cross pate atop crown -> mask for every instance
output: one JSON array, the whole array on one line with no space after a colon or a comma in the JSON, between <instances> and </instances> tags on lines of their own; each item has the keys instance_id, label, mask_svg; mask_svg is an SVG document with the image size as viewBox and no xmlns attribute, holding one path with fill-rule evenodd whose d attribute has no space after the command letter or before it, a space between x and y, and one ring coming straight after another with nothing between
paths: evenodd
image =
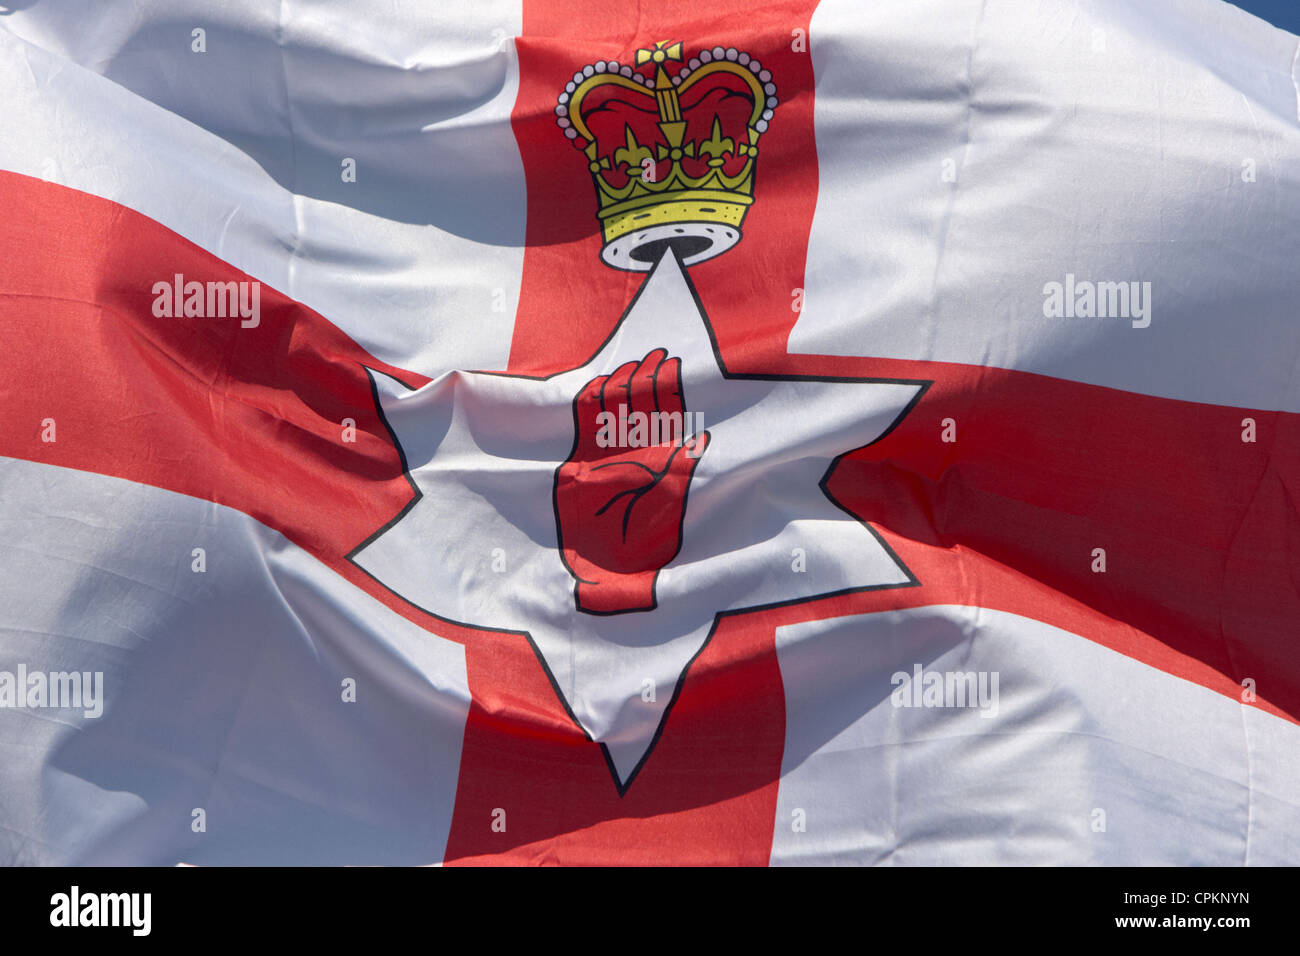
<instances>
[{"instance_id":1,"label":"cross pate atop crown","mask_svg":"<svg viewBox=\"0 0 1300 956\"><path fill-rule=\"evenodd\" d=\"M578 70L558 98L555 117L565 136L586 155L596 189L604 245L600 256L609 266L630 271L649 271L670 247L687 267L720 254L740 242L743 221L753 200L759 137L766 132L778 100L770 72L747 53L719 46L697 53L671 77L665 65L683 61L683 44L678 40L635 51L635 66L604 60ZM639 75L645 67L653 67L653 77Z\"/></svg>"}]
</instances>

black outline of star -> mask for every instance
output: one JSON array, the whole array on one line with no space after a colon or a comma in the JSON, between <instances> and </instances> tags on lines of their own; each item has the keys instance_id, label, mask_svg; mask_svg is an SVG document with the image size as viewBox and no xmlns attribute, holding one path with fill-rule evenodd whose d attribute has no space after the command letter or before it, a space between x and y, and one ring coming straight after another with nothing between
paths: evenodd
<instances>
[{"instance_id":1,"label":"black outline of star","mask_svg":"<svg viewBox=\"0 0 1300 956\"><path fill-rule=\"evenodd\" d=\"M472 630L498 634L516 634L526 638L564 710L588 741L598 743L620 798L626 794L655 749L694 662L709 645L722 618L757 612L851 594L918 586L922 584L877 531L831 495L827 483L843 458L888 437L916 406L934 381L869 377L730 373L725 365L711 323L687 270L673 249L673 253L704 323L714 356L723 379L762 381L818 381L831 383L900 384L919 386L916 394L876 440L833 457L818 486L831 503L866 528L909 579L903 583L860 586L764 604L718 612L702 644L683 667L653 737L625 782L620 782L618 771L605 744L594 740L576 716L530 632L469 623L442 616L415 603L357 564L354 557L391 529L424 497L411 476L403 446L384 413L372 368L363 365L368 376L376 412L399 455L403 476L414 492L410 501L390 520L345 555L347 561L387 591L436 620ZM663 262L662 258L651 270L612 330L587 360L569 369L542 376L492 371L474 371L469 374L483 374L542 382L590 364L598 357L633 310L650 278ZM412 391L417 388L391 375L384 373Z\"/></svg>"}]
</instances>

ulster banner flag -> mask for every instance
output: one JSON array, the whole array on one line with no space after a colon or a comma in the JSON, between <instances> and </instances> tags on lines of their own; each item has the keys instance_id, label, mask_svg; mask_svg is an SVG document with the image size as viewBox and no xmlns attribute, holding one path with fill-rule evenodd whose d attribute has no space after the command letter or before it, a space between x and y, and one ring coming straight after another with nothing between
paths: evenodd
<instances>
[{"instance_id":1,"label":"ulster banner flag","mask_svg":"<svg viewBox=\"0 0 1300 956\"><path fill-rule=\"evenodd\" d=\"M726 0L281 3L277 0L73 0L0 9L0 864L1280 864L1300 859L1300 38L1217 0Z\"/></svg>"}]
</instances>

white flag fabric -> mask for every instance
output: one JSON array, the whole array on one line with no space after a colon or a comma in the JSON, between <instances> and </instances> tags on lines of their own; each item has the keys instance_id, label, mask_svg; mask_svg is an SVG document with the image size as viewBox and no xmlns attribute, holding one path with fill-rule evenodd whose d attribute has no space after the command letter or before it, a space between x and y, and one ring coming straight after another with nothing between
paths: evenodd
<instances>
[{"instance_id":1,"label":"white flag fabric","mask_svg":"<svg viewBox=\"0 0 1300 956\"><path fill-rule=\"evenodd\" d=\"M0 478L0 863L49 864L1288 864L1300 859L1300 408L1297 235L1300 218L1300 39L1219 0L780 0L604 9L572 0L488 0L467 6L362 0L337 9L262 1L147 0L127 7L9 3L0 18L0 322L5 336Z\"/></svg>"}]
</instances>

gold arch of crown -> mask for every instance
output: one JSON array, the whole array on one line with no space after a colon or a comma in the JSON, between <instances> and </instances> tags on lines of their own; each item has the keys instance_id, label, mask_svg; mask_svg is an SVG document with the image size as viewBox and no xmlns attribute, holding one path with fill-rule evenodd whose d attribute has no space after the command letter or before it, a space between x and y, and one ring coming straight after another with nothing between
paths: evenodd
<instances>
[{"instance_id":1,"label":"gold arch of crown","mask_svg":"<svg viewBox=\"0 0 1300 956\"><path fill-rule=\"evenodd\" d=\"M728 49L721 58L715 51L696 56L711 58L675 81L664 70L665 61L682 61L682 42L664 42L636 52L637 67L654 62L656 75L652 86L624 67L622 72L595 72L585 76L567 96L566 115L574 131L588 142L584 150L601 195L601 218L628 209L640 197L656 203L664 193L698 189L734 193L749 193L761 128L772 115L771 96L766 90L775 86L762 80L749 57ZM636 141L629 127L625 147L613 151L615 165L627 161L632 168L640 166L643 158L672 161L669 174L653 182L632 174L626 187L612 188L598 172L610 168L609 157L598 157L596 141L583 119L581 106L586 96L599 87L612 85L656 98L660 119L658 125L668 145L657 144L657 156ZM687 123L682 118L678 96L698 81L721 71L742 78L755 96L748 126L749 144L737 144L723 135L716 115L710 138L699 142L682 143ZM681 157L709 154L710 170L700 177L688 176L680 166ZM724 174L722 154L729 151L746 157L745 165L734 177ZM752 201L746 196L735 196L736 201ZM618 210L605 208L617 202Z\"/></svg>"}]
</instances>

